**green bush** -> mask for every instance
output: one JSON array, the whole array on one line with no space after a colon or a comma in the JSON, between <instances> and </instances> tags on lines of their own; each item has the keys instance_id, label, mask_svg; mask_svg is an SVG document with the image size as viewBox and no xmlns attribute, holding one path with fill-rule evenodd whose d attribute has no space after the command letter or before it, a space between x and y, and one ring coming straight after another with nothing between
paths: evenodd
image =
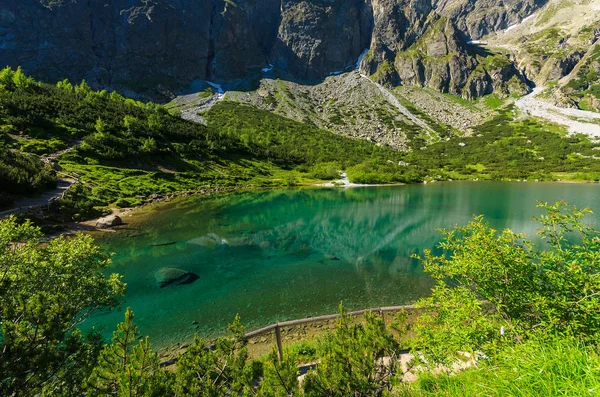
<instances>
[{"instance_id":1,"label":"green bush","mask_svg":"<svg viewBox=\"0 0 600 397\"><path fill-rule=\"evenodd\" d=\"M3 188L4 192L10 194L29 194L56 187L56 177L54 172L50 166L39 160L36 156L25 154L9 149L0 148L0 184Z\"/></svg>"},{"instance_id":2,"label":"green bush","mask_svg":"<svg viewBox=\"0 0 600 397\"><path fill-rule=\"evenodd\" d=\"M320 163L313 166L310 171L310 175L315 178L325 180L331 180L338 179L340 175L340 164L335 162L330 163Z\"/></svg>"},{"instance_id":3,"label":"green bush","mask_svg":"<svg viewBox=\"0 0 600 397\"><path fill-rule=\"evenodd\" d=\"M61 237L42 244L41 231L27 222L19 225L13 216L0 221L0 272L2 276L0 300L0 311L2 315L0 326L0 387L3 395L83 395L82 382L94 366L102 342L97 332L87 336L77 329L80 322L99 309L116 306L125 288L118 275L107 277L103 274L110 262L108 256L101 252L90 235L80 235L68 238Z\"/></svg>"},{"instance_id":4,"label":"green bush","mask_svg":"<svg viewBox=\"0 0 600 397\"><path fill-rule=\"evenodd\" d=\"M422 181L422 177L419 172L410 167L400 166L388 161L382 162L372 161L349 167L346 171L348 177L351 182L362 184L379 184L402 183L413 183Z\"/></svg>"},{"instance_id":5,"label":"green bush","mask_svg":"<svg viewBox=\"0 0 600 397\"><path fill-rule=\"evenodd\" d=\"M443 254L435 255L427 249L423 261L425 269L438 283L431 297L421 300L419 305L429 309L430 313L419 319L415 328L418 336L415 342L432 362L451 362L459 352L482 352L490 356L503 344L522 340L528 335L539 332L543 335L573 335L584 340L596 340L600 332L600 281L597 276L600 272L600 267L596 259L600 246L600 232L581 221L590 210L570 209L566 203L559 202L552 205L538 204L548 212L537 219L542 226L538 233L545 243L541 248L522 235L516 234L508 229L501 232L492 229L480 216L466 226L459 226L450 231L443 231L445 239L439 246Z\"/></svg>"}]
</instances>

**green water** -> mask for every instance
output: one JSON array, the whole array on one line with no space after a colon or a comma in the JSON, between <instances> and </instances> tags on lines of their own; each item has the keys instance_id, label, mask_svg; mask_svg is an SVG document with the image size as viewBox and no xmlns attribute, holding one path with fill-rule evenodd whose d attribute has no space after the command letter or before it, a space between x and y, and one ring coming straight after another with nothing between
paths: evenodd
<instances>
[{"instance_id":1,"label":"green water","mask_svg":"<svg viewBox=\"0 0 600 397\"><path fill-rule=\"evenodd\" d=\"M113 271L121 273L128 284L126 304L134 310L139 328L158 347L189 340L195 332L210 337L221 333L237 312L249 330L275 322L335 312L341 299L349 310L388 305L408 304L427 294L433 284L411 255L435 246L441 236L435 229L466 223L476 214L483 214L494 227L535 234L536 225L531 218L541 212L534 207L537 200L552 201L563 199L573 204L600 209L600 186L584 184L454 182L422 185L341 189L309 189L265 191L237 193L209 199L197 198L156 206L141 224L99 238L100 243L115 254ZM153 274L162 267L175 267L196 273L200 278L192 284L159 288ZM100 326L108 335L121 319L122 313L97 314L86 324Z\"/></svg>"}]
</instances>

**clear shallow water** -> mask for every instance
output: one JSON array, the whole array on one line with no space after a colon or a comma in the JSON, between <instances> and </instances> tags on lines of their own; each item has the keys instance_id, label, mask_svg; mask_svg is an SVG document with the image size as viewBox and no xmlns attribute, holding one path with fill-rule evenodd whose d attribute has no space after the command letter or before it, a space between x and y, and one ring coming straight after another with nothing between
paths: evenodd
<instances>
[{"instance_id":1,"label":"clear shallow water","mask_svg":"<svg viewBox=\"0 0 600 397\"><path fill-rule=\"evenodd\" d=\"M453 182L422 185L341 189L315 189L281 190L237 193L213 198L196 198L155 206L148 217L134 228L107 234L98 240L103 247L115 253L113 271L123 274L128 286L125 305L133 309L142 334L150 336L154 346L165 347L176 342L188 341L195 332L207 337L221 334L237 312L249 330L280 321L335 312L340 300L349 310L388 305L408 304L429 293L432 282L411 255L435 246L440 237L437 228L467 223L474 214L483 214L495 228L507 228L534 235L538 225L531 218L542 212L534 207L537 200L552 202L560 199L600 211L600 186L590 184ZM196 273L200 278L192 284L159 288L154 277L155 272L163 267L175 267ZM122 312L97 314L84 325L97 325L109 336L122 317Z\"/></svg>"}]
</instances>

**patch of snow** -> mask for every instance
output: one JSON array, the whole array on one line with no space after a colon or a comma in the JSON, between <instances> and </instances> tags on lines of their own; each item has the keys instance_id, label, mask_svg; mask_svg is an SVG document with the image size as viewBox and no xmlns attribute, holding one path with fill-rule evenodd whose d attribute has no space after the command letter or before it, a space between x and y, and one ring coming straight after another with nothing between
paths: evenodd
<instances>
[{"instance_id":1,"label":"patch of snow","mask_svg":"<svg viewBox=\"0 0 600 397\"><path fill-rule=\"evenodd\" d=\"M471 41L467 41L467 45L485 45L488 43L480 40L469 40Z\"/></svg>"},{"instance_id":2,"label":"patch of snow","mask_svg":"<svg viewBox=\"0 0 600 397\"><path fill-rule=\"evenodd\" d=\"M260 70L264 73L267 73L273 70L273 68L274 68L272 64L269 64L267 68L264 68Z\"/></svg>"},{"instance_id":3,"label":"patch of snow","mask_svg":"<svg viewBox=\"0 0 600 397\"><path fill-rule=\"evenodd\" d=\"M355 68L355 69L359 69L363 59L369 51L369 48L366 48L360 55L356 63Z\"/></svg>"},{"instance_id":4,"label":"patch of snow","mask_svg":"<svg viewBox=\"0 0 600 397\"><path fill-rule=\"evenodd\" d=\"M529 20L535 16L535 13L524 18L519 22L508 27L504 30L504 32L508 32L516 28L522 24Z\"/></svg>"},{"instance_id":5,"label":"patch of snow","mask_svg":"<svg viewBox=\"0 0 600 397\"><path fill-rule=\"evenodd\" d=\"M208 81L206 81L207 84L212 87L216 89L219 94L224 94L225 92L225 91L222 87L222 85L218 84Z\"/></svg>"},{"instance_id":6,"label":"patch of snow","mask_svg":"<svg viewBox=\"0 0 600 397\"><path fill-rule=\"evenodd\" d=\"M358 70L363 59L369 51L367 47L360 55L356 63L353 67L349 66L342 70L334 71L329 73L329 76L336 76L344 73L349 71L353 69Z\"/></svg>"},{"instance_id":7,"label":"patch of snow","mask_svg":"<svg viewBox=\"0 0 600 397\"><path fill-rule=\"evenodd\" d=\"M535 17L535 14L531 14L530 16L524 18L521 22L522 23L524 23L529 20Z\"/></svg>"}]
</instances>

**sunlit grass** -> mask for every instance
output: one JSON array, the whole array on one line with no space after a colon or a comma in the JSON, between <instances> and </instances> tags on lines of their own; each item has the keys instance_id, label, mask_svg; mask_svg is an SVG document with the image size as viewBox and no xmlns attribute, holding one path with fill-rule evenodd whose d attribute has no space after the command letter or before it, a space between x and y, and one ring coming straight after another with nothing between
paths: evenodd
<instances>
[{"instance_id":1,"label":"sunlit grass","mask_svg":"<svg viewBox=\"0 0 600 397\"><path fill-rule=\"evenodd\" d=\"M479 396L520 396L524 397L575 396L592 396L600 394L600 357L594 347L586 346L571 338L557 338L546 341L533 340L507 349L494 358L480 362L480 368L473 368L454 375L423 373L415 384L403 387L398 391L397 396L446 396L450 397Z\"/></svg>"}]
</instances>

